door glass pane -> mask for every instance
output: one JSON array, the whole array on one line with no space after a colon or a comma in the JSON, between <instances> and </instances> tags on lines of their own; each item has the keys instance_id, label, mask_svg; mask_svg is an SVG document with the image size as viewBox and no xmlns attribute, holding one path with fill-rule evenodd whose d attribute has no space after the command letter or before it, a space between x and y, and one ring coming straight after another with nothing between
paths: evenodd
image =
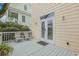
<instances>
[{"instance_id":1,"label":"door glass pane","mask_svg":"<svg viewBox=\"0 0 79 59\"><path fill-rule=\"evenodd\" d=\"M48 39L54 40L53 39L53 24L52 20L48 20Z\"/></svg>"},{"instance_id":2,"label":"door glass pane","mask_svg":"<svg viewBox=\"0 0 79 59\"><path fill-rule=\"evenodd\" d=\"M42 26L41 24L42 30L42 38L46 37L45 36L45 22L42 22Z\"/></svg>"}]
</instances>

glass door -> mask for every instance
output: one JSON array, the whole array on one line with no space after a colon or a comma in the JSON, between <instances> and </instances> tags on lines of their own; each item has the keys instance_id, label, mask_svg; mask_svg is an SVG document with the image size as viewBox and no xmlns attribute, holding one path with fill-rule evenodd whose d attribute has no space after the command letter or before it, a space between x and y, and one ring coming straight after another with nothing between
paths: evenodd
<instances>
[{"instance_id":1,"label":"glass door","mask_svg":"<svg viewBox=\"0 0 79 59\"><path fill-rule=\"evenodd\" d=\"M53 30L55 30L54 25L55 25L54 22L54 13L50 13L50 14L45 15L41 17L41 22L42 20L41 25L41 29L42 31L41 32L43 40L48 42L53 42L54 38L53 40L54 36L53 38L54 34ZM52 40L53 41L51 41L51 40Z\"/></svg>"},{"instance_id":2,"label":"glass door","mask_svg":"<svg viewBox=\"0 0 79 59\"><path fill-rule=\"evenodd\" d=\"M47 32L48 40L53 40L53 23L52 19L51 19L47 21L47 31L48 33Z\"/></svg>"},{"instance_id":3,"label":"glass door","mask_svg":"<svg viewBox=\"0 0 79 59\"><path fill-rule=\"evenodd\" d=\"M42 21L41 28L42 26L41 30L42 28L41 34L42 32L42 38L46 40L53 40L53 23L52 19L48 18L49 19L44 19L46 20Z\"/></svg>"},{"instance_id":4,"label":"glass door","mask_svg":"<svg viewBox=\"0 0 79 59\"><path fill-rule=\"evenodd\" d=\"M42 38L45 38L45 22L43 21L41 26L42 28Z\"/></svg>"}]
</instances>

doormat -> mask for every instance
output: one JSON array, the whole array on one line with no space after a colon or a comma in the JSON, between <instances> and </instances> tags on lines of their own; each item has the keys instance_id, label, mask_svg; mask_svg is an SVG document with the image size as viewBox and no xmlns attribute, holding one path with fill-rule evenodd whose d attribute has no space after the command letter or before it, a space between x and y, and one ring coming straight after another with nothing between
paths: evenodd
<instances>
[{"instance_id":1,"label":"doormat","mask_svg":"<svg viewBox=\"0 0 79 59\"><path fill-rule=\"evenodd\" d=\"M41 41L37 42L37 43L44 46L48 45L48 43L43 41Z\"/></svg>"}]
</instances>

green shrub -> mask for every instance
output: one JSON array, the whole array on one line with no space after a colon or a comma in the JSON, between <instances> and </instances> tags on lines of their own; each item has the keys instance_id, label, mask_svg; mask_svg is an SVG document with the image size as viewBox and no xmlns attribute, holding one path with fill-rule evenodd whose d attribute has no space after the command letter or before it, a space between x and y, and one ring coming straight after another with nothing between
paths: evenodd
<instances>
[{"instance_id":1,"label":"green shrub","mask_svg":"<svg viewBox=\"0 0 79 59\"><path fill-rule=\"evenodd\" d=\"M29 31L31 30L27 27L29 26L23 26L22 28L21 26L21 31Z\"/></svg>"},{"instance_id":2,"label":"green shrub","mask_svg":"<svg viewBox=\"0 0 79 59\"><path fill-rule=\"evenodd\" d=\"M7 44L1 44L0 47L0 55L2 56L6 56L13 52L13 47L12 47Z\"/></svg>"},{"instance_id":3,"label":"green shrub","mask_svg":"<svg viewBox=\"0 0 79 59\"><path fill-rule=\"evenodd\" d=\"M3 31L18 31L21 30L15 27L6 27L1 30Z\"/></svg>"},{"instance_id":4,"label":"green shrub","mask_svg":"<svg viewBox=\"0 0 79 59\"><path fill-rule=\"evenodd\" d=\"M24 26L17 23L9 22L4 23L0 22L0 28L1 26L0 31L30 31L29 27L28 26Z\"/></svg>"},{"instance_id":5,"label":"green shrub","mask_svg":"<svg viewBox=\"0 0 79 59\"><path fill-rule=\"evenodd\" d=\"M3 27L1 28L6 27L6 24L2 22L0 22L0 27Z\"/></svg>"}]
</instances>

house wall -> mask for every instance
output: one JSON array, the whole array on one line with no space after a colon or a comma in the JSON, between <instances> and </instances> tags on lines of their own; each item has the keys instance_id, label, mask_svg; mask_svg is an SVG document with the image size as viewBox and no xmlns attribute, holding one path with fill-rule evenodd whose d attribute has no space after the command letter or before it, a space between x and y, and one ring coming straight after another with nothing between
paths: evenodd
<instances>
[{"instance_id":1,"label":"house wall","mask_svg":"<svg viewBox=\"0 0 79 59\"><path fill-rule=\"evenodd\" d=\"M18 14L18 23L20 24L29 26L31 29L31 24L32 20L31 22L31 16L25 14L19 13ZM25 22L22 22L22 16L25 16Z\"/></svg>"},{"instance_id":2,"label":"house wall","mask_svg":"<svg viewBox=\"0 0 79 59\"><path fill-rule=\"evenodd\" d=\"M30 27L31 29L31 15L27 15L26 13L17 12L18 15L17 18L18 19L11 17L12 16L8 16L8 22L16 22L17 19L17 24L18 23L22 25L25 25L26 27L26 25ZM25 22L22 22L22 16L25 16ZM12 11L7 12L10 13L14 11ZM15 10L14 13L16 13Z\"/></svg>"},{"instance_id":3,"label":"house wall","mask_svg":"<svg viewBox=\"0 0 79 59\"><path fill-rule=\"evenodd\" d=\"M52 3L48 4L43 4L45 3L41 4L43 3L39 4L38 3L36 4L32 4L32 28L33 38L39 40L41 39L41 25L40 16L46 15L47 14L51 12L55 12L55 17L56 25L55 23L56 27L55 25L56 30L54 30L55 34L55 39L54 37L55 42L54 42L56 46L57 46L69 49L74 51L78 51L79 53L79 43L78 45L79 41L79 4L73 4L75 3L71 4L63 4L65 3L61 4L50 4ZM67 42L69 42L69 45L67 45Z\"/></svg>"},{"instance_id":4,"label":"house wall","mask_svg":"<svg viewBox=\"0 0 79 59\"><path fill-rule=\"evenodd\" d=\"M19 10L31 13L31 4L29 3L12 3L11 2L10 7L16 8L14 9L19 9ZM27 7L27 10L24 10L24 5L28 6Z\"/></svg>"},{"instance_id":5,"label":"house wall","mask_svg":"<svg viewBox=\"0 0 79 59\"><path fill-rule=\"evenodd\" d=\"M18 23L20 24L29 26L31 30L31 14L32 12L31 11L32 7L31 9L31 4L29 3L11 3L9 7L9 9L11 12L18 13ZM25 22L22 22L22 16L25 16ZM24 5L28 6L27 7L27 10L24 10ZM9 19L8 21L10 21ZM9 13L9 12L8 11L8 13ZM9 18L10 20L10 17ZM13 23L13 20L12 21Z\"/></svg>"}]
</instances>

